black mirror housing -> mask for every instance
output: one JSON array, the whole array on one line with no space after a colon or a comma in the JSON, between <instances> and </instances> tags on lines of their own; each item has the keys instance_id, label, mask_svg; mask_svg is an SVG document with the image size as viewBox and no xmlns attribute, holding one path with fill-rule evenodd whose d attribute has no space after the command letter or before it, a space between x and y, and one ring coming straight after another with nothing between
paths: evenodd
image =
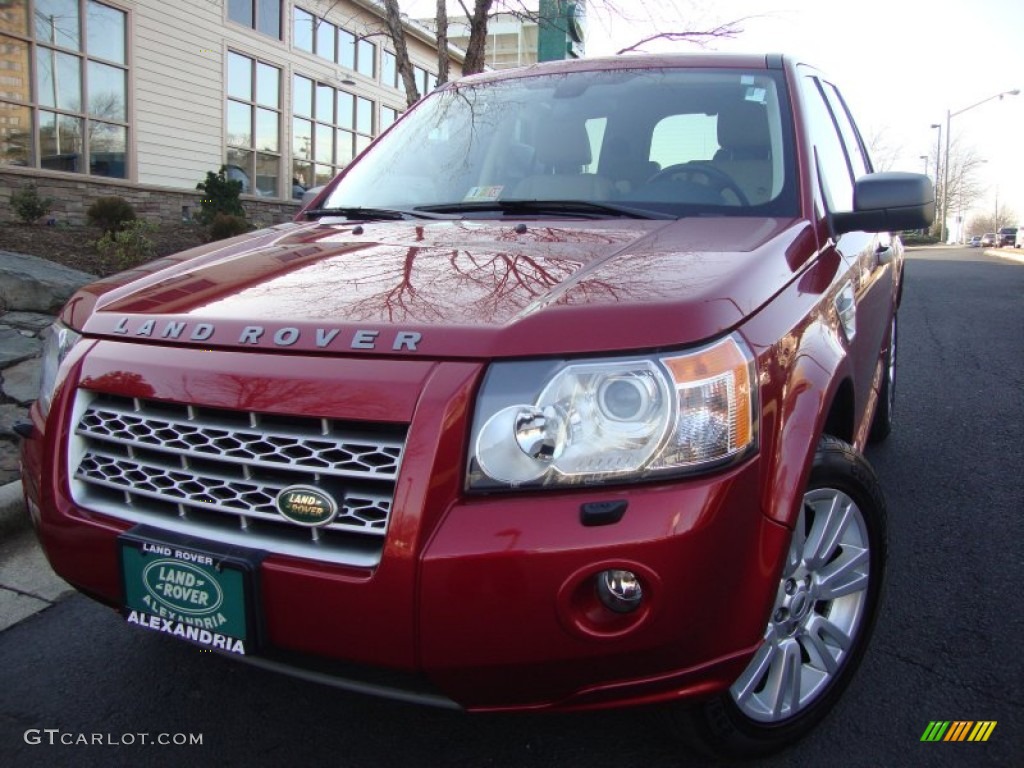
<instances>
[{"instance_id":1,"label":"black mirror housing","mask_svg":"<svg viewBox=\"0 0 1024 768\"><path fill-rule=\"evenodd\" d=\"M856 180L854 192L854 211L833 214L833 222L837 235L853 231L880 232L923 228L929 226L935 218L935 196L933 184L928 176L921 174L897 172L870 173Z\"/></svg>"}]
</instances>

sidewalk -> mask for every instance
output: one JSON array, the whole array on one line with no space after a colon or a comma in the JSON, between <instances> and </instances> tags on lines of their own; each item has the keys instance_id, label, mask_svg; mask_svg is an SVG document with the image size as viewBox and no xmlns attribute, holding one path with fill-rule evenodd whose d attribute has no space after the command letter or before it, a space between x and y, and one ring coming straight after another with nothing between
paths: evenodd
<instances>
[{"instance_id":1,"label":"sidewalk","mask_svg":"<svg viewBox=\"0 0 1024 768\"><path fill-rule=\"evenodd\" d=\"M38 544L24 505L18 473L19 441L12 425L26 419L29 405L38 395L43 336L53 320L53 314L78 287L93 280L94 276L35 257L8 251L0 251L0 631L46 608L73 591L69 585L54 574Z\"/></svg>"},{"instance_id":2,"label":"sidewalk","mask_svg":"<svg viewBox=\"0 0 1024 768\"><path fill-rule=\"evenodd\" d=\"M0 632L52 605L60 599L72 593L73 589L53 572L39 546L23 503L20 480L0 486Z\"/></svg>"}]
</instances>

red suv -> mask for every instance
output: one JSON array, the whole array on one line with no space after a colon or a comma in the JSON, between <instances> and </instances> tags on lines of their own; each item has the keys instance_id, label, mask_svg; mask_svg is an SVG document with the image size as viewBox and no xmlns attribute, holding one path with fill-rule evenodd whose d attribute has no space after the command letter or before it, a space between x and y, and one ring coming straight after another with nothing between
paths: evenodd
<instances>
[{"instance_id":1,"label":"red suv","mask_svg":"<svg viewBox=\"0 0 1024 768\"><path fill-rule=\"evenodd\" d=\"M861 451L892 429L903 250L890 231L928 226L935 206L927 176L873 171L866 147L835 85L820 73L787 57L706 55L579 60L471 77L442 87L416 105L324 190L295 222L198 249L86 287L70 301L50 336L42 390L23 449L25 492L40 539L55 570L82 592L121 609L128 623L210 647L262 666L371 691L477 711L580 709L661 702L713 751L750 756L780 748L809 729L836 702L864 651L878 610L886 552L883 493Z\"/></svg>"}]
</instances>

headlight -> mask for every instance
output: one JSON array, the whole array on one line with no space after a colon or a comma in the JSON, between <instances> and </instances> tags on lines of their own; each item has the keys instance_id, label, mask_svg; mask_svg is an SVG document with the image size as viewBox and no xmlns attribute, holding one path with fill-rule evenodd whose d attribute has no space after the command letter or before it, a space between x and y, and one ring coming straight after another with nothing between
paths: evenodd
<instances>
[{"instance_id":1,"label":"headlight","mask_svg":"<svg viewBox=\"0 0 1024 768\"><path fill-rule=\"evenodd\" d=\"M58 373L61 364L74 345L81 339L80 335L57 321L50 328L45 339L42 358L40 391L38 401L38 406L41 414L45 417L50 409L51 402L58 380Z\"/></svg>"},{"instance_id":2,"label":"headlight","mask_svg":"<svg viewBox=\"0 0 1024 768\"><path fill-rule=\"evenodd\" d=\"M580 361L543 361L496 363L489 368L476 405L467 484L473 490L619 482L701 470L738 460L757 447L752 356L737 337L730 337L707 347L680 355Z\"/></svg>"}]
</instances>

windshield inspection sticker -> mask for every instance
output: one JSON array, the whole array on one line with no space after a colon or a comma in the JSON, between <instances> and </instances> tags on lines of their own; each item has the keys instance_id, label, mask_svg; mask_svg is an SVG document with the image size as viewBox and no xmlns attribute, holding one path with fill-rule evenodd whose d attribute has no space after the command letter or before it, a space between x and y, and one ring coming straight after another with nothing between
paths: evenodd
<instances>
[{"instance_id":1,"label":"windshield inspection sticker","mask_svg":"<svg viewBox=\"0 0 1024 768\"><path fill-rule=\"evenodd\" d=\"M478 186L471 188L463 199L463 202L485 202L499 199L504 187L500 185L496 186Z\"/></svg>"},{"instance_id":2,"label":"windshield inspection sticker","mask_svg":"<svg viewBox=\"0 0 1024 768\"><path fill-rule=\"evenodd\" d=\"M762 87L752 87L747 88L745 99L748 101L764 104L766 103L766 89Z\"/></svg>"}]
</instances>

